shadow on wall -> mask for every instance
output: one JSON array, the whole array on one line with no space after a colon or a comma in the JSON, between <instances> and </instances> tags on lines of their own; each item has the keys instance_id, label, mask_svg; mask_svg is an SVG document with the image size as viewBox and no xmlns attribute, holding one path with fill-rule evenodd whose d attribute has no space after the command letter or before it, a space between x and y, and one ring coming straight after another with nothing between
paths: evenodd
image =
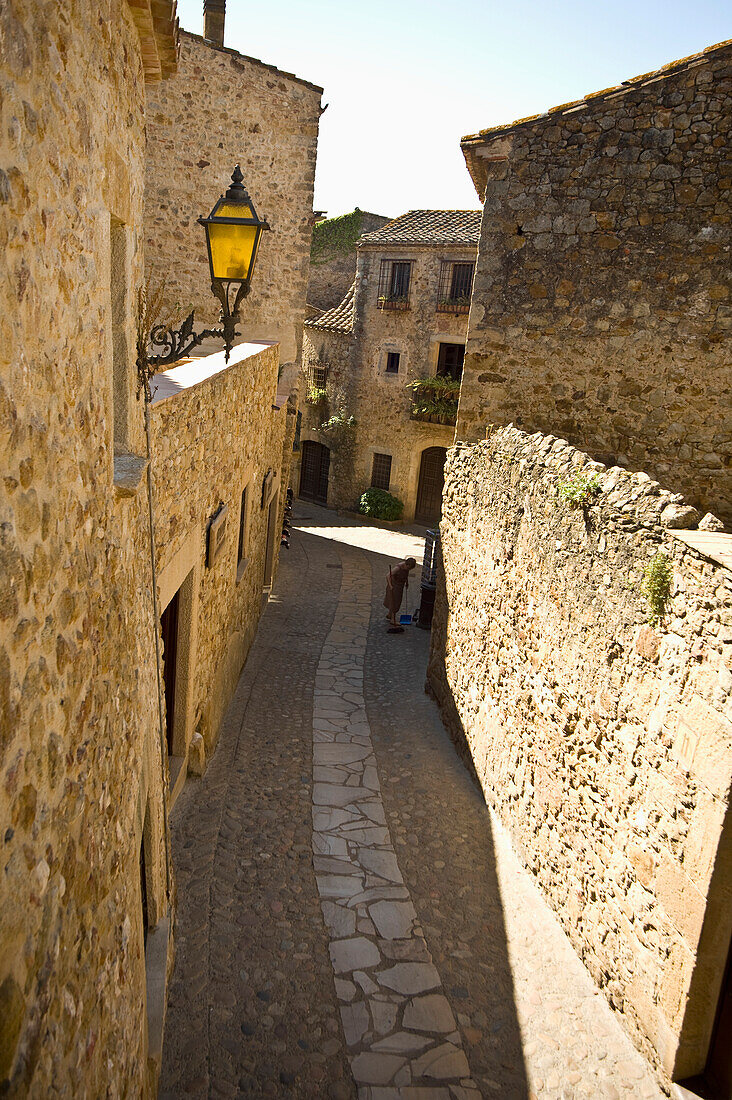
<instances>
[{"instance_id":1,"label":"shadow on wall","mask_svg":"<svg viewBox=\"0 0 732 1100\"><path fill-rule=\"evenodd\" d=\"M492 824L482 796L453 750L434 703L423 690L430 633L414 630L399 639L399 657L395 659L394 638L386 634L379 611L382 579L378 569L373 569L373 606L367 651L364 684L367 713L383 777L391 777L381 788L402 874L409 889L446 994L461 1023L472 1074L485 1095L499 1095L507 1100L526 1100L529 1094L497 868Z\"/></svg>"}]
</instances>

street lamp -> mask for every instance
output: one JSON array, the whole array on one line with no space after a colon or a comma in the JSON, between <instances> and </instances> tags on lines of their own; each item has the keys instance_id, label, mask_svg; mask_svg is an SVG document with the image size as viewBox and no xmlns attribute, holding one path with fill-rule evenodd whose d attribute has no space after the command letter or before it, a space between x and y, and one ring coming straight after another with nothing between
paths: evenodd
<instances>
[{"instance_id":1,"label":"street lamp","mask_svg":"<svg viewBox=\"0 0 732 1100\"><path fill-rule=\"evenodd\" d=\"M148 364L155 368L182 358L208 337L224 340L226 363L237 335L236 326L239 321L239 307L249 292L262 232L270 228L267 221L258 217L253 203L244 186L240 168L237 164L231 177L232 182L225 194L216 203L208 218L199 217L198 222L205 228L212 291L221 303L221 329L193 332L194 312L190 313L178 331L163 324L152 327L149 344L164 348L162 355L147 357Z\"/></svg>"}]
</instances>

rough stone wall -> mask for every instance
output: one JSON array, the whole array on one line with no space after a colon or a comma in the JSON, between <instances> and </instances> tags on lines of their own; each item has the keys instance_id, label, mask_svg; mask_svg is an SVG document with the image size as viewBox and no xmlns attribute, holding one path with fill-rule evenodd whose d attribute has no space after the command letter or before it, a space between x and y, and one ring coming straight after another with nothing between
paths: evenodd
<instances>
[{"instance_id":1,"label":"rough stone wall","mask_svg":"<svg viewBox=\"0 0 732 1100\"><path fill-rule=\"evenodd\" d=\"M185 565L197 581L197 609L196 649L191 672L190 731L202 734L208 756L215 746L220 724L255 635L262 606L268 509L261 507L263 477L273 470L278 493L284 479L274 544L275 566L280 546L282 506L288 471L282 471L287 405L273 410L277 389L278 347L263 347L218 374L152 405L157 565L161 575L193 534L197 553ZM228 507L225 549L210 568L206 565L207 526L222 503ZM248 488L246 567L238 571L237 562L241 493Z\"/></svg>"},{"instance_id":2,"label":"rough stone wall","mask_svg":"<svg viewBox=\"0 0 732 1100\"><path fill-rule=\"evenodd\" d=\"M321 310L327 310L338 305L345 297L354 279L357 263L356 245L346 251L332 250L311 259L307 295L308 306L314 306ZM360 210L359 229L361 234L375 231L387 223L389 218Z\"/></svg>"},{"instance_id":3,"label":"rough stone wall","mask_svg":"<svg viewBox=\"0 0 732 1100\"><path fill-rule=\"evenodd\" d=\"M355 487L353 479L353 448L355 440L355 432L335 434L320 430L321 425L332 415L342 413L347 416L356 415L356 389L353 358L354 348L352 334L305 327L303 338L303 383L301 387L301 441L312 440L325 444L331 452L327 504L334 508L351 508L355 497ZM312 370L324 367L327 373L326 391L328 396L326 404L312 404L307 399L308 380L312 377ZM296 495L299 491L301 451L294 452L291 482Z\"/></svg>"},{"instance_id":4,"label":"rough stone wall","mask_svg":"<svg viewBox=\"0 0 732 1100\"><path fill-rule=\"evenodd\" d=\"M687 495L693 504L732 518L732 477L730 471L730 205L732 98L731 46L727 45L668 73L661 73L538 118L462 143L485 205L456 438L482 439L486 424L516 423L527 431L556 432L604 461L648 472Z\"/></svg>"},{"instance_id":5,"label":"rough stone wall","mask_svg":"<svg viewBox=\"0 0 732 1100\"><path fill-rule=\"evenodd\" d=\"M218 322L220 308L212 294L204 234L196 219L208 213L228 185L235 163L239 163L257 212L268 220L272 231L263 234L250 294L242 306L240 330L244 339L279 341L285 378L291 387L296 383L308 276L316 147L322 89L229 49L216 47L195 35L183 32L178 74L150 91L148 98L145 210L146 267L153 286L165 283L164 317L195 308L197 322L208 326Z\"/></svg>"},{"instance_id":6,"label":"rough stone wall","mask_svg":"<svg viewBox=\"0 0 732 1100\"><path fill-rule=\"evenodd\" d=\"M0 6L0 241L5 261L0 272L0 457L4 487L0 505L0 819L3 823L0 917L0 1092L16 1095L147 1096L145 992L139 856L146 802L149 813L146 850L151 925L165 914L162 794L146 495L116 496L113 478L115 404L133 384L123 379L114 400L110 217L127 243L123 329L131 323L131 289L140 278L144 136L144 85L139 40L127 3L110 0L101 19L98 5L84 0L72 6L9 0ZM126 430L128 446L143 450L143 410L133 399Z\"/></svg>"},{"instance_id":7,"label":"rough stone wall","mask_svg":"<svg viewBox=\"0 0 732 1100\"><path fill-rule=\"evenodd\" d=\"M487 801L497 809L588 968L651 1057L677 1079L702 1070L732 928L732 844L729 809L732 768L732 574L672 536L661 523L662 510L679 500L645 475L602 467L564 441L507 427L481 443L457 446L448 456L442 525L444 583L437 599L428 678L456 738L468 750ZM644 568L660 548L673 560L671 607L660 625L652 628L640 589ZM582 507L570 508L557 488L578 472L598 477L599 491Z\"/></svg>"},{"instance_id":8,"label":"rough stone wall","mask_svg":"<svg viewBox=\"0 0 732 1100\"><path fill-rule=\"evenodd\" d=\"M471 262L476 252L469 248L388 248L383 251L362 247L359 251L354 357L357 433L354 463L354 485L357 498L371 485L373 453L391 454L392 458L390 491L404 502L404 520L408 522L414 518L421 453L430 446L450 447L454 437L454 426L411 420L412 392L405 387L411 379L436 375L439 342L465 343L467 327L467 316L436 312L441 260ZM379 272L382 258L413 260L410 299L411 308L407 311L380 310L377 305ZM398 351L401 355L398 375L385 373L388 351Z\"/></svg>"}]
</instances>

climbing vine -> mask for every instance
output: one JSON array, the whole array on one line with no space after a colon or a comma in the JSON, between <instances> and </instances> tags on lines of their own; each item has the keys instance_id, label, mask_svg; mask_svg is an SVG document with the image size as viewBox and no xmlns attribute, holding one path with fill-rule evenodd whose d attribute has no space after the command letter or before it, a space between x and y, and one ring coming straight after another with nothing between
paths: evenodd
<instances>
[{"instance_id":1,"label":"climbing vine","mask_svg":"<svg viewBox=\"0 0 732 1100\"><path fill-rule=\"evenodd\" d=\"M363 212L357 207L353 212L317 223L313 228L311 251L311 263L316 264L327 262L337 255L346 255L354 251L356 242L360 236L363 218Z\"/></svg>"},{"instance_id":2,"label":"climbing vine","mask_svg":"<svg viewBox=\"0 0 732 1100\"><path fill-rule=\"evenodd\" d=\"M659 551L645 569L643 579L641 583L641 593L645 598L649 613L649 621L651 625L657 625L665 615L671 596L671 587L673 576L673 571L670 559L663 551Z\"/></svg>"}]
</instances>

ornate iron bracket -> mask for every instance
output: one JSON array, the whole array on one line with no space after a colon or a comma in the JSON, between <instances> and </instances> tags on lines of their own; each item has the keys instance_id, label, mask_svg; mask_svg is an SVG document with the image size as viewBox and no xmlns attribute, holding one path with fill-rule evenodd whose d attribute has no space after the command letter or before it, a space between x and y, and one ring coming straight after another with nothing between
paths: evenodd
<instances>
[{"instance_id":1,"label":"ornate iron bracket","mask_svg":"<svg viewBox=\"0 0 732 1100\"><path fill-rule=\"evenodd\" d=\"M224 340L225 360L228 363L235 338L239 335L235 327L240 322L239 309L242 301L249 293L249 284L241 282L238 286L232 306L229 302L229 294L233 281L216 281L211 284L212 291L220 302L222 307L220 320L222 327L217 329L206 329L199 332L194 331L194 311L188 314L179 329L173 329L170 325L158 324L151 329L147 345L151 349L162 348L159 354L146 354L146 362L148 373L154 373L160 368L186 357L195 348L209 338Z\"/></svg>"}]
</instances>

